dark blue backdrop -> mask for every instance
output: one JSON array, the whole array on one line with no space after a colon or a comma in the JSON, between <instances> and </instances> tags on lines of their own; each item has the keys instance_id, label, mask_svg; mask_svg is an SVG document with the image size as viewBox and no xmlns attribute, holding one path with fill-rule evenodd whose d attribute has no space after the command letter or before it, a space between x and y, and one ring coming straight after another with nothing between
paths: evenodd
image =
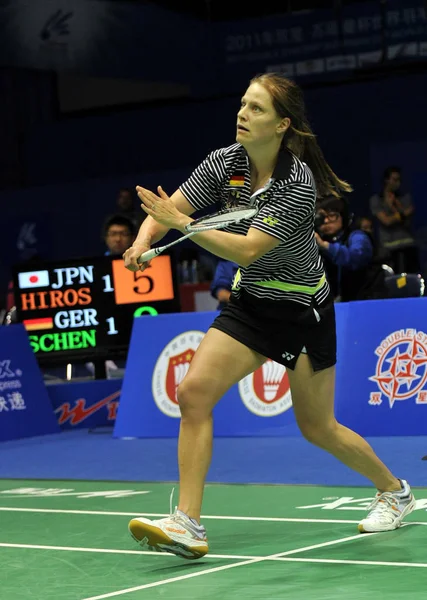
<instances>
[{"instance_id":1,"label":"dark blue backdrop","mask_svg":"<svg viewBox=\"0 0 427 600\"><path fill-rule=\"evenodd\" d=\"M210 150L234 142L236 114L240 96L253 74L276 64L301 63L299 79L302 85L319 79L311 62L330 56L357 56L357 73L364 60L377 61L381 43L378 27L378 2L362 3L344 10L345 42L342 46L330 11L315 11L305 15L214 24L207 35L206 24L190 19L175 19L173 13L139 8L138 19L132 19L135 4L107 2L89 3L62 0L59 17L53 9L56 2L31 4L32 21L23 3L4 2L0 22L0 61L18 65L104 75L116 75L119 62L126 62L127 70L122 76L148 77L191 84L192 101L150 103L138 109L54 120L52 83L38 86L31 76L11 93L10 85L0 97L0 115L10 115L14 108L13 118L0 116L0 125L5 125L5 140L0 151L4 173L18 169L20 180L28 185L29 190L0 192L0 202L6 216L0 243L0 289L5 289L11 265L31 246L47 259L104 252L100 231L104 216L112 211L118 187L140 183L152 188L161 183L167 191L173 191ZM427 172L426 159L427 122L425 115L426 73L402 75L374 81L343 83L352 71L335 70L331 62L322 62L321 81L332 78L341 85L306 88L307 113L326 157L339 176L351 182L356 190L350 199L356 214L367 213L369 196L378 188L381 171L390 162L404 166L404 185L413 191L419 229L426 226L423 176ZM387 43L400 58L415 61L425 53L425 10L423 0L387 2ZM162 33L170 36L166 52L154 22L163 23ZM13 137L10 123L21 119L20 128ZM89 31L94 43L82 54ZM90 10L95 7L102 19L92 20ZM28 40L20 35L25 24ZM109 54L114 46L114 61ZM7 81L0 73L0 83Z\"/></svg>"},{"instance_id":2,"label":"dark blue backdrop","mask_svg":"<svg viewBox=\"0 0 427 600\"><path fill-rule=\"evenodd\" d=\"M50 228L55 255L93 252L102 247L99 235L103 216L113 210L117 188L123 185L133 186L139 183L153 187L161 183L167 191L173 191L210 150L233 142L239 98L193 102L174 106L152 106L126 113L72 119L35 127L24 147L28 180L38 186L28 190L0 192L0 201L7 209L9 219L27 219L50 215L43 223ZM425 159L425 140L427 136L427 122L424 116L424 91L427 86L427 76L413 75L390 80L347 85L336 88L313 89L306 92L308 114L326 157L339 175L353 183L355 190L352 200L354 210L359 214L367 211L369 197L377 188L383 168L390 162L403 165L405 187L413 187L414 178L427 169ZM424 202L417 186L413 191L421 213ZM16 256L8 236L3 242L9 256ZM412 108L402 115L402 94Z\"/></svg>"}]
</instances>

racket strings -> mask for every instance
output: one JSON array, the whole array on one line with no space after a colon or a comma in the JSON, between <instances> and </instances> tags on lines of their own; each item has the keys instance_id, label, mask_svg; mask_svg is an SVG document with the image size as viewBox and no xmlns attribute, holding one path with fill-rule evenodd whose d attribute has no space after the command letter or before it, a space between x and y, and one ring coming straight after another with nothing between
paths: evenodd
<instances>
[{"instance_id":1,"label":"racket strings","mask_svg":"<svg viewBox=\"0 0 427 600\"><path fill-rule=\"evenodd\" d=\"M138 263L146 262L173 246L197 233L210 230L222 229L230 225L253 217L259 212L259 208L257 204L253 204L242 207L237 206L230 209L226 209L213 214L202 217L191 222L185 226L186 235L163 246L145 251L137 260Z\"/></svg>"},{"instance_id":2,"label":"racket strings","mask_svg":"<svg viewBox=\"0 0 427 600\"><path fill-rule=\"evenodd\" d=\"M256 215L258 211L258 207L248 207L247 205L244 207L235 207L231 209L222 211L202 217L188 224L187 229L189 231L202 231L210 228L210 229L223 227L247 219L251 218Z\"/></svg>"}]
</instances>

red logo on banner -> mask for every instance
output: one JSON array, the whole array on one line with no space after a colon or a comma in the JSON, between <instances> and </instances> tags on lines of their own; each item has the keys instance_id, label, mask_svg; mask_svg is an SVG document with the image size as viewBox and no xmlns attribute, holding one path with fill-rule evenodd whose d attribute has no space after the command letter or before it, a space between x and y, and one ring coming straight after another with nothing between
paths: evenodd
<instances>
[{"instance_id":1,"label":"red logo on banner","mask_svg":"<svg viewBox=\"0 0 427 600\"><path fill-rule=\"evenodd\" d=\"M195 352L205 334L200 331L187 331L173 338L165 347L160 354L154 367L152 383L153 398L158 408L166 415L170 417L177 418L181 416L176 392L179 385L186 375Z\"/></svg>"},{"instance_id":2,"label":"red logo on banner","mask_svg":"<svg viewBox=\"0 0 427 600\"><path fill-rule=\"evenodd\" d=\"M253 377L253 386L256 396L262 401L269 404L275 402L289 392L289 379L285 368L271 360L270 360L254 372Z\"/></svg>"},{"instance_id":3,"label":"red logo on banner","mask_svg":"<svg viewBox=\"0 0 427 600\"><path fill-rule=\"evenodd\" d=\"M382 394L388 399L390 408L392 408L395 402L415 398L417 404L426 404L427 378L427 336L424 332L413 329L394 331L384 339L376 349L375 353L378 357L375 375L368 378L377 384L379 391L370 393L369 405L382 405Z\"/></svg>"},{"instance_id":4,"label":"red logo on banner","mask_svg":"<svg viewBox=\"0 0 427 600\"><path fill-rule=\"evenodd\" d=\"M178 404L176 393L178 386L181 382L189 369L190 363L195 353L195 351L191 348L187 348L185 351L178 355L172 356L169 361L166 378L166 388L167 394L170 400L175 403Z\"/></svg>"},{"instance_id":5,"label":"red logo on banner","mask_svg":"<svg viewBox=\"0 0 427 600\"><path fill-rule=\"evenodd\" d=\"M74 426L78 424L99 410L104 406L108 407L110 404L118 404L111 401L115 400L120 394L122 390L118 390L87 408L86 407L86 399L82 398L78 399L72 408L69 402L64 403L55 410L55 414L59 414L58 419L58 424L61 425L68 421ZM116 413L117 408L116 406L113 412L109 407L109 421L110 420L110 416Z\"/></svg>"},{"instance_id":6,"label":"red logo on banner","mask_svg":"<svg viewBox=\"0 0 427 600\"><path fill-rule=\"evenodd\" d=\"M242 380L239 384L239 392L243 402L248 409L259 416L266 417L271 417L276 416L286 411L292 406L292 402L288 376L284 366L270 359L253 373Z\"/></svg>"}]
</instances>

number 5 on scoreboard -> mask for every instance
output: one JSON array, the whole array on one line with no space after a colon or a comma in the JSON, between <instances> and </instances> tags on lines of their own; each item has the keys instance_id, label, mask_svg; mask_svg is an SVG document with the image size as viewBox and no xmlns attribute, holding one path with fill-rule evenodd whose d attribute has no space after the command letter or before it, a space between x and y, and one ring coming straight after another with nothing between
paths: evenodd
<instances>
[{"instance_id":1,"label":"number 5 on scoreboard","mask_svg":"<svg viewBox=\"0 0 427 600\"><path fill-rule=\"evenodd\" d=\"M124 304L170 300L174 298L172 268L170 256L164 255L158 257L152 263L150 267L143 272L133 272L127 269L124 265L124 261L120 259L112 261L112 269L116 304Z\"/></svg>"}]
</instances>

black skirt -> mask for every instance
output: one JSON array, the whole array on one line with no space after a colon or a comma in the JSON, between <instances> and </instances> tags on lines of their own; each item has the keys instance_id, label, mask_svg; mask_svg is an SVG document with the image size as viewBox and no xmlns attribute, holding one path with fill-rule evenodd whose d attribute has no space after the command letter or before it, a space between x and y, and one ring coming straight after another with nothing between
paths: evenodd
<instances>
[{"instance_id":1,"label":"black skirt","mask_svg":"<svg viewBox=\"0 0 427 600\"><path fill-rule=\"evenodd\" d=\"M336 333L335 310L332 295L319 306L314 302L308 307L289 301L275 301L257 298L241 289L239 299L232 294L230 301L212 323L211 327L218 329L255 351L293 370L301 351L309 356L314 372L333 366L336 362Z\"/></svg>"}]
</instances>

